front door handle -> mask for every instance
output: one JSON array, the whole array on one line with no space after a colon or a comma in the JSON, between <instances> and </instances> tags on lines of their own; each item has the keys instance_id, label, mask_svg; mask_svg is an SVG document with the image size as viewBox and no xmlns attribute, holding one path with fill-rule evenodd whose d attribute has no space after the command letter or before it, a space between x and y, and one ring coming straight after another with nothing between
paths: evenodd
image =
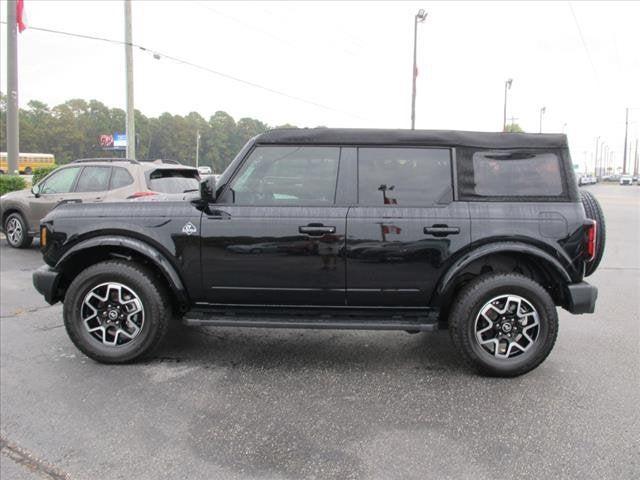
<instances>
[{"instance_id":1,"label":"front door handle","mask_svg":"<svg viewBox=\"0 0 640 480\"><path fill-rule=\"evenodd\" d=\"M320 236L326 234L332 234L336 232L336 226L325 226L321 224L310 224L306 226L299 226L298 231L302 234L313 236Z\"/></svg>"},{"instance_id":2,"label":"front door handle","mask_svg":"<svg viewBox=\"0 0 640 480\"><path fill-rule=\"evenodd\" d=\"M450 227L444 224L436 224L430 227L424 227L424 234L431 235L437 237L444 237L449 235L460 234L460 227Z\"/></svg>"}]
</instances>

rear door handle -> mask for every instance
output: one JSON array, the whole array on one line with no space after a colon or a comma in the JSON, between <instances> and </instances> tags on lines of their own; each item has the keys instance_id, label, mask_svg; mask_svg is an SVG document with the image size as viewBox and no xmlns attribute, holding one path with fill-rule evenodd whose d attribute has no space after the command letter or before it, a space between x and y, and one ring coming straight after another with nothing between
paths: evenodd
<instances>
[{"instance_id":1,"label":"rear door handle","mask_svg":"<svg viewBox=\"0 0 640 480\"><path fill-rule=\"evenodd\" d=\"M325 226L321 224L310 224L306 226L299 226L298 231L302 234L306 234L312 236L320 236L326 234L332 234L336 232L336 226Z\"/></svg>"},{"instance_id":2,"label":"rear door handle","mask_svg":"<svg viewBox=\"0 0 640 480\"><path fill-rule=\"evenodd\" d=\"M437 224L430 227L424 227L424 234L432 235L436 237L444 237L449 235L460 234L460 227L450 227L447 225L443 225Z\"/></svg>"}]
</instances>

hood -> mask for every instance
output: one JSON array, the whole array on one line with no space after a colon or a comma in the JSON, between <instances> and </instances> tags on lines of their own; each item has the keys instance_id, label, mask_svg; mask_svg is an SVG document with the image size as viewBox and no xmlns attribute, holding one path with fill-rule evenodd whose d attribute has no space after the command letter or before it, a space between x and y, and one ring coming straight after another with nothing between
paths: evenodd
<instances>
[{"instance_id":1,"label":"hood","mask_svg":"<svg viewBox=\"0 0 640 480\"><path fill-rule=\"evenodd\" d=\"M19 200L26 199L33 196L29 188L28 189L20 190L7 193L1 196L0 198L3 202L13 200Z\"/></svg>"}]
</instances>

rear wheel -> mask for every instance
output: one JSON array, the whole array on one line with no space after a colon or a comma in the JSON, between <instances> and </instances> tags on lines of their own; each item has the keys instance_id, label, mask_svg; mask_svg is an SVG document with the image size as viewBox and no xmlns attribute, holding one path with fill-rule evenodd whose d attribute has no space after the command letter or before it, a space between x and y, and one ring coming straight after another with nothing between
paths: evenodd
<instances>
[{"instance_id":1,"label":"rear wheel","mask_svg":"<svg viewBox=\"0 0 640 480\"><path fill-rule=\"evenodd\" d=\"M28 228L24 219L20 213L12 213L5 218L4 229L8 244L14 248L28 248L32 243L33 237L28 234Z\"/></svg>"},{"instance_id":2,"label":"rear wheel","mask_svg":"<svg viewBox=\"0 0 640 480\"><path fill-rule=\"evenodd\" d=\"M558 323L556 308L549 294L538 283L518 273L485 275L478 277L463 288L454 301L449 318L450 334L454 343L466 361L482 374L505 377L514 377L525 373L537 367L550 353L557 337Z\"/></svg>"},{"instance_id":3,"label":"rear wheel","mask_svg":"<svg viewBox=\"0 0 640 480\"><path fill-rule=\"evenodd\" d=\"M34 172L32 172L32 168L30 167L26 167L24 171L24 174L29 175L30 175Z\"/></svg>"},{"instance_id":4,"label":"rear wheel","mask_svg":"<svg viewBox=\"0 0 640 480\"><path fill-rule=\"evenodd\" d=\"M85 270L76 277L67 290L63 311L65 327L71 339L78 349L94 360L105 363L122 363L131 361L150 353L161 341L165 336L171 319L171 308L167 301L163 286L150 271L138 264L122 261L105 261L92 266Z\"/></svg>"},{"instance_id":5,"label":"rear wheel","mask_svg":"<svg viewBox=\"0 0 640 480\"><path fill-rule=\"evenodd\" d=\"M596 235L596 253L593 260L586 265L585 272L585 276L588 276L595 272L599 265L602 259L604 251L606 238L606 228L604 214L600 205L596 197L590 192L586 190L581 190L580 192L582 204L583 204L587 218L595 220L597 224Z\"/></svg>"}]
</instances>

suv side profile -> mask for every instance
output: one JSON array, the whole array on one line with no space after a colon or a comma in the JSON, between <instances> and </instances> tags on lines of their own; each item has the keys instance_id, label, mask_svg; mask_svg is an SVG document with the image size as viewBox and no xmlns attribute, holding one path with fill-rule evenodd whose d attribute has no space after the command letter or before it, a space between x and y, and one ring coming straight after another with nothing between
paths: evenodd
<instances>
[{"instance_id":1,"label":"suv side profile","mask_svg":"<svg viewBox=\"0 0 640 480\"><path fill-rule=\"evenodd\" d=\"M164 337L170 322L177 316L186 325L401 330L412 333L447 328L462 356L483 375L517 376L537 367L550 353L558 333L557 305L575 314L593 313L598 290L583 279L598 267L604 248L604 217L594 196L578 190L565 135L352 129L287 129L265 132L249 141L218 180L206 178L196 199L178 202L138 202L124 210L120 204L60 205L41 222L41 247L46 265L33 274L34 285L50 304L63 300L65 326L74 344L89 357L104 363L124 363L149 354Z\"/></svg>"},{"instance_id":2,"label":"suv side profile","mask_svg":"<svg viewBox=\"0 0 640 480\"><path fill-rule=\"evenodd\" d=\"M101 203L166 193L173 194L198 188L199 176L195 168L159 160L152 162L140 162L132 160L103 158L105 159L81 159L60 167L49 174L30 190L12 192L2 196L0 203L0 231L6 234L9 245L15 248L28 248L39 233L38 227L41 219L61 202Z\"/></svg>"}]
</instances>

